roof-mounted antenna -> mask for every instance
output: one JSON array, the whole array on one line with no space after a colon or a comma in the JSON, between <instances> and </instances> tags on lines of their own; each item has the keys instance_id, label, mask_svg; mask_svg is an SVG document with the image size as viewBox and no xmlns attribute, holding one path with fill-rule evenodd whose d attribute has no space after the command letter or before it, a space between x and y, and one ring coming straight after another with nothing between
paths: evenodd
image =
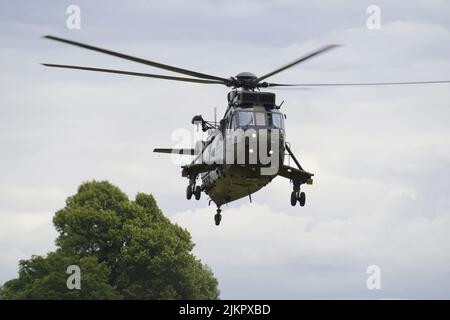
<instances>
[{"instance_id":1,"label":"roof-mounted antenna","mask_svg":"<svg viewBox=\"0 0 450 320\"><path fill-rule=\"evenodd\" d=\"M214 123L217 128L217 107L214 107Z\"/></svg>"}]
</instances>

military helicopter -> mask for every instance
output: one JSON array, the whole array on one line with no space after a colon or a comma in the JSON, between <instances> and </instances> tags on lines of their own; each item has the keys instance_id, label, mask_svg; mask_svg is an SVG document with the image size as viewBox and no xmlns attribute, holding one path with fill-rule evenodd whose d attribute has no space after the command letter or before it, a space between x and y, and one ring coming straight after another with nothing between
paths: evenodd
<instances>
[{"instance_id":1,"label":"military helicopter","mask_svg":"<svg viewBox=\"0 0 450 320\"><path fill-rule=\"evenodd\" d=\"M192 123L198 125L207 135L206 139L196 144L195 148L155 148L154 153L170 153L194 156L189 164L183 165L181 175L189 180L186 190L186 198L199 200L203 191L216 204L217 210L214 218L216 226L221 224L221 206L241 198L248 196L251 202L251 195L265 186L278 176L291 180L293 188L290 197L291 206L299 205L303 207L306 202L306 194L300 189L303 184L312 184L314 175L303 168L285 139L286 135L284 123L285 115L279 111L283 103L276 105L276 94L269 92L262 92L261 89L283 87L357 86L403 85L449 83L450 80L402 82L342 83L313 83L291 84L274 83L263 81L268 78L307 60L338 47L333 44L322 47L262 76L257 76L249 72L243 72L228 78L216 76L171 66L74 41L48 35L44 38L75 46L188 76L184 77L69 65L51 64L45 63L43 66L136 76L204 84L220 84L232 89L227 96L227 108L221 121L205 121L201 115L194 116ZM294 161L295 167L284 164L286 155Z\"/></svg>"}]
</instances>

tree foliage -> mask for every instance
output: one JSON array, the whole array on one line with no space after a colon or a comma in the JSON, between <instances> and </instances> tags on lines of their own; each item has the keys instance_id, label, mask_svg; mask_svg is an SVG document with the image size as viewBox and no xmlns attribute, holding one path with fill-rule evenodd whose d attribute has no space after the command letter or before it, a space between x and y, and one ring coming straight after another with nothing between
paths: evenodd
<instances>
[{"instance_id":1,"label":"tree foliage","mask_svg":"<svg viewBox=\"0 0 450 320\"><path fill-rule=\"evenodd\" d=\"M114 299L119 297L114 289L108 282L109 272L108 268L103 264L99 263L95 257L86 257L82 258L74 256L69 256L58 250L59 251L49 253L46 257L34 256L28 260L22 260L20 263L19 278L8 281L1 291L1 297L5 299ZM69 274L66 273L67 267L71 265L78 265L82 271L83 287L79 290L68 290L66 283Z\"/></svg>"},{"instance_id":2,"label":"tree foliage","mask_svg":"<svg viewBox=\"0 0 450 320\"><path fill-rule=\"evenodd\" d=\"M194 256L191 252L194 246L188 231L169 221L159 209L153 196L141 193L132 201L118 188L105 181L101 182L93 181L81 185L76 194L67 199L65 208L55 214L53 222L59 235L56 241L58 250L43 257L34 256L29 260L20 261L19 278L7 282L0 291L0 297L8 299L111 299L217 299L219 294L217 281L210 269ZM66 267L73 264L80 265L82 284L81 290L68 290L66 284Z\"/></svg>"}]
</instances>

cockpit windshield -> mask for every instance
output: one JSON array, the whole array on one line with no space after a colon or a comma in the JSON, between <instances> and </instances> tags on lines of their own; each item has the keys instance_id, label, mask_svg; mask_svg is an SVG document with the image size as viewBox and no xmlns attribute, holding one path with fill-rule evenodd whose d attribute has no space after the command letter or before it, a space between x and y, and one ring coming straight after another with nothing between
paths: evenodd
<instances>
[{"instance_id":1,"label":"cockpit windshield","mask_svg":"<svg viewBox=\"0 0 450 320\"><path fill-rule=\"evenodd\" d=\"M266 114L262 112L255 112L255 121L257 126L266 126Z\"/></svg>"},{"instance_id":2,"label":"cockpit windshield","mask_svg":"<svg viewBox=\"0 0 450 320\"><path fill-rule=\"evenodd\" d=\"M242 127L253 126L265 126L267 125L266 120L266 114L263 112L243 111L239 111L238 113L237 111L238 119L238 126Z\"/></svg>"},{"instance_id":3,"label":"cockpit windshield","mask_svg":"<svg viewBox=\"0 0 450 320\"><path fill-rule=\"evenodd\" d=\"M261 126L268 126L273 128L284 129L283 119L283 115L281 113L271 112L267 113L258 111L237 111L234 118L236 122L235 128L236 127Z\"/></svg>"},{"instance_id":4,"label":"cockpit windshield","mask_svg":"<svg viewBox=\"0 0 450 320\"><path fill-rule=\"evenodd\" d=\"M238 125L241 127L250 126L254 126L255 124L254 112L245 111L241 111L239 112L238 113Z\"/></svg>"}]
</instances>

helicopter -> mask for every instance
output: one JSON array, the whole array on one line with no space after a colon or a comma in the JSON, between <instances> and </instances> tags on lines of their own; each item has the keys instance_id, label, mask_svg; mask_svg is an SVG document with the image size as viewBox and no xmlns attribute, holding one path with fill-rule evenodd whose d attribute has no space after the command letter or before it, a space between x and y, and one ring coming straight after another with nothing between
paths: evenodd
<instances>
[{"instance_id":1,"label":"helicopter","mask_svg":"<svg viewBox=\"0 0 450 320\"><path fill-rule=\"evenodd\" d=\"M367 86L382 86L450 83L450 80L398 82L338 83L311 83L289 84L267 82L266 79L319 55L339 47L337 44L326 45L274 70L259 77L249 72L242 72L234 76L226 78L172 66L50 35L46 35L44 38L98 52L183 75L188 77L175 76L80 66L43 63L46 67L71 69L136 76L202 84L224 85L232 90L227 94L227 106L224 115L220 121L205 121L201 115L195 115L191 123L199 126L207 135L206 139L197 142L194 148L154 148L155 153L187 155L194 157L190 163L181 166L181 176L187 178L186 198L200 200L202 192L209 196L209 203L214 202L218 208L214 217L215 225L219 226L222 219L221 206L248 196L251 203L251 195L263 188L278 176L288 179L292 184L292 191L290 195L290 205L304 207L306 202L306 193L300 189L303 184L312 185L314 174L304 169L292 151L290 144L286 141L285 116L280 110L283 103L277 104L275 93L263 91L260 89L287 87ZM284 164L286 156L293 160L296 167Z\"/></svg>"}]
</instances>

